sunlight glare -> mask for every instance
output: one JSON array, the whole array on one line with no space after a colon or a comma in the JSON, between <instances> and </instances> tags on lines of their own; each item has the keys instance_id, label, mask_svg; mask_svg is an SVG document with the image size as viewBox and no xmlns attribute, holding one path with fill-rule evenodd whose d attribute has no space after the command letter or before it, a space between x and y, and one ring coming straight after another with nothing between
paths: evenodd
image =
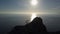
<instances>
[{"instance_id":1,"label":"sunlight glare","mask_svg":"<svg viewBox=\"0 0 60 34\"><path fill-rule=\"evenodd\" d=\"M31 3L33 5L37 5L38 1L36 0L32 0Z\"/></svg>"},{"instance_id":2,"label":"sunlight glare","mask_svg":"<svg viewBox=\"0 0 60 34\"><path fill-rule=\"evenodd\" d=\"M31 21L36 17L36 13L32 13L31 20Z\"/></svg>"}]
</instances>

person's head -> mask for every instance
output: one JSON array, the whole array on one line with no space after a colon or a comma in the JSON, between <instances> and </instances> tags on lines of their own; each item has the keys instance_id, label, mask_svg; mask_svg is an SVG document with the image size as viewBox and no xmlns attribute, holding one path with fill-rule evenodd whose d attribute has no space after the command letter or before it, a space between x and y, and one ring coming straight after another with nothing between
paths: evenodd
<instances>
[{"instance_id":1,"label":"person's head","mask_svg":"<svg viewBox=\"0 0 60 34\"><path fill-rule=\"evenodd\" d=\"M38 17L34 18L32 22L34 23L41 24L42 24L42 19L43 18Z\"/></svg>"}]
</instances>

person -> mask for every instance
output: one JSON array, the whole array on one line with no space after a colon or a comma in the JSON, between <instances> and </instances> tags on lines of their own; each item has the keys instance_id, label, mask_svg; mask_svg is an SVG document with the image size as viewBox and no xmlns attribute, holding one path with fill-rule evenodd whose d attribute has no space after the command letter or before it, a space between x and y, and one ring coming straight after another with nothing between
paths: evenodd
<instances>
[{"instance_id":1,"label":"person","mask_svg":"<svg viewBox=\"0 0 60 34\"><path fill-rule=\"evenodd\" d=\"M24 26L17 26L10 32L8 33L11 34L43 34L47 33L47 31L45 25L43 23L42 19L39 17L35 17L37 18L34 18L32 22L29 23Z\"/></svg>"},{"instance_id":2,"label":"person","mask_svg":"<svg viewBox=\"0 0 60 34\"><path fill-rule=\"evenodd\" d=\"M26 32L29 34L30 33L34 34L41 33L39 34L43 33L47 33L47 31L45 25L43 23L42 18L38 17L34 18L36 19L32 19L34 20L30 23L25 25L26 29Z\"/></svg>"}]
</instances>

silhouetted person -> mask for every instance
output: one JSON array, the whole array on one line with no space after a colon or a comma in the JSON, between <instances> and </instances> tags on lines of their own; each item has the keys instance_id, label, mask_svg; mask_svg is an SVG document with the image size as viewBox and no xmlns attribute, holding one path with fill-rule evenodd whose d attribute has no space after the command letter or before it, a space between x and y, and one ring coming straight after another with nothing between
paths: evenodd
<instances>
[{"instance_id":1,"label":"silhouetted person","mask_svg":"<svg viewBox=\"0 0 60 34\"><path fill-rule=\"evenodd\" d=\"M35 17L37 18L33 19L33 21L25 26L26 28L26 32L27 30L28 34L30 33L34 34L41 33L39 34L43 33L47 33L47 31L45 25L43 23L42 19L39 17Z\"/></svg>"},{"instance_id":2,"label":"silhouetted person","mask_svg":"<svg viewBox=\"0 0 60 34\"><path fill-rule=\"evenodd\" d=\"M47 31L45 25L43 23L42 19L39 17L35 17L37 18L33 19L33 21L29 23L24 26L17 26L8 34L39 34L37 33L42 34L40 33L44 34L43 33L45 34Z\"/></svg>"}]
</instances>

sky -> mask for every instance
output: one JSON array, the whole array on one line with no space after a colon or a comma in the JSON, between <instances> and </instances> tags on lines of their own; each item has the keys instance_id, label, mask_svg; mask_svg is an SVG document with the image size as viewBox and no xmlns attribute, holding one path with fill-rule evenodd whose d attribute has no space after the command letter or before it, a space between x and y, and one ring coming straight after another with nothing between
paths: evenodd
<instances>
[{"instance_id":1,"label":"sky","mask_svg":"<svg viewBox=\"0 0 60 34\"><path fill-rule=\"evenodd\" d=\"M59 14L60 12L60 0L37 0L38 2L37 6L35 6L36 8L35 9L33 8L34 6L31 6L30 1L32 0L0 0L0 13L3 12L1 13L12 12L33 12L29 10L39 10L35 12L43 12L54 13ZM31 7L32 7L32 8L31 9Z\"/></svg>"}]
</instances>

